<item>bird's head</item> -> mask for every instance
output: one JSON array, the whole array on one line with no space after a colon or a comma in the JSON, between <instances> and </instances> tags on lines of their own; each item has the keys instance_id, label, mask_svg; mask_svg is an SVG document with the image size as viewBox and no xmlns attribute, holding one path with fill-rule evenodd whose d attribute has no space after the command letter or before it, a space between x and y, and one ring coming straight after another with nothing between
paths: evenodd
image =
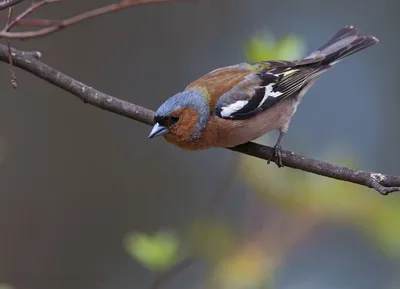
<instances>
[{"instance_id":1,"label":"bird's head","mask_svg":"<svg viewBox=\"0 0 400 289\"><path fill-rule=\"evenodd\" d=\"M191 89L178 93L167 100L157 109L154 119L154 125L149 135L149 138L163 135L167 136L171 136L182 141L188 141L200 137L202 129L206 126L210 116L210 111L207 98L203 90L196 89Z\"/></svg>"}]
</instances>

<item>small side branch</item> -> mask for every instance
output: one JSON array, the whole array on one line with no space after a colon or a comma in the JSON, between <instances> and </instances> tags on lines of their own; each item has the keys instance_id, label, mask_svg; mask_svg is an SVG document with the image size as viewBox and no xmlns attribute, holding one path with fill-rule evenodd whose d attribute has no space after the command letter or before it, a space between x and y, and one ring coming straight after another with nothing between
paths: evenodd
<instances>
[{"instance_id":1,"label":"small side branch","mask_svg":"<svg viewBox=\"0 0 400 289\"><path fill-rule=\"evenodd\" d=\"M105 110L124 116L148 125L153 125L154 112L148 109L108 95L70 77L38 60L40 57L40 52L24 52L12 49L12 54L14 61L14 65L27 71L40 78L49 82L58 87L71 93L76 96L84 102ZM400 176L392 176L379 173L360 171L301 156L293 152L287 151L282 151L282 159L285 166L300 170L331 178L361 185L374 189L384 196L393 192L400 191ZM265 160L269 159L273 152L273 148L253 143L247 143L230 149L242 153ZM4 62L8 62L8 51L7 46L0 45L0 60Z\"/></svg>"},{"instance_id":2,"label":"small side branch","mask_svg":"<svg viewBox=\"0 0 400 289\"><path fill-rule=\"evenodd\" d=\"M42 37L53 33L79 23L106 14L117 12L121 10L140 5L167 2L188 2L188 0L123 0L118 3L111 4L95 9L91 10L63 20L49 20L45 19L41 20L35 19L33 26L47 26L44 24L49 24L51 25L34 31L10 32L11 27L19 24L20 21L26 20L25 17L47 4L58 2L62 2L62 0L44 0L34 4L28 8L18 16L16 18L11 24L0 31L0 38L13 39L28 39ZM21 0L17 1L13 0L3 0L4 3L9 2L20 2ZM8 7L15 4L10 4Z\"/></svg>"},{"instance_id":3,"label":"small side branch","mask_svg":"<svg viewBox=\"0 0 400 289\"><path fill-rule=\"evenodd\" d=\"M33 4L28 8L25 10L20 14L13 20L10 20L9 18L9 22L3 30L3 31L8 32L17 24L22 20L31 14L38 9L47 4L56 3L56 2L60 2L62 0L45 0Z\"/></svg>"}]
</instances>

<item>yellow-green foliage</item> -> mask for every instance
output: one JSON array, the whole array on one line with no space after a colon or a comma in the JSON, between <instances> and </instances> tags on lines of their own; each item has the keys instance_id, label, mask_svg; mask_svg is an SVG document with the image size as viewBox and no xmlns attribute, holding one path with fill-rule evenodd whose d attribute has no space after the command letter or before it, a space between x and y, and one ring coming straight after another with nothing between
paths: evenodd
<instances>
[{"instance_id":1,"label":"yellow-green foliage","mask_svg":"<svg viewBox=\"0 0 400 289\"><path fill-rule=\"evenodd\" d=\"M141 233L137 233L131 234L125 238L125 247L128 253L132 256L144 266L150 270L161 270L166 269L175 264L178 258L179 239L175 234L165 231L161 231L152 235Z\"/></svg>"},{"instance_id":2,"label":"yellow-green foliage","mask_svg":"<svg viewBox=\"0 0 400 289\"><path fill-rule=\"evenodd\" d=\"M263 34L258 34L249 39L245 44L245 55L249 62L256 62L268 60L291 60L300 58L304 57L305 53L305 44L301 37L293 34L281 38L277 40L275 38L271 33L266 32Z\"/></svg>"}]
</instances>

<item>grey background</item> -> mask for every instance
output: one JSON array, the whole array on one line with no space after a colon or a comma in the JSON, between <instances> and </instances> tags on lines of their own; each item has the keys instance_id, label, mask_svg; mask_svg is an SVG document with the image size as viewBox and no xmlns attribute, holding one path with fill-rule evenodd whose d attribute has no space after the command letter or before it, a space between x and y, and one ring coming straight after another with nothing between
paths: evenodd
<instances>
[{"instance_id":1,"label":"grey background","mask_svg":"<svg viewBox=\"0 0 400 289\"><path fill-rule=\"evenodd\" d=\"M8 67L3 63L0 70L1 82L0 131L5 157L0 164L0 281L14 283L17 288L147 288L156 275L147 271L126 255L122 246L122 238L130 231L152 232L163 226L179 227L184 226L203 212L234 153L221 149L195 153L186 153L165 143L160 139L148 141L149 127L87 105L65 92L25 72L17 70L19 89L13 90L10 85ZM264 27L271 28L279 37L291 32L302 34L307 42L309 51L319 46L341 26L351 24L380 39L380 44L347 59L321 78L300 106L284 142L285 148L301 153L319 152L336 141L351 146L364 169L400 174L398 147L399 138L398 53L399 2L387 0L328 1L212 0L200 0L197 4L175 3L141 6L89 21L42 39L13 43L16 48L42 51L44 62L106 93L155 110L162 101L180 90L189 82L214 68L244 61L243 42L255 32ZM320 229L325 233L292 256L277 285L281 288L381 288L390 274L390 262L375 253L349 229L327 227ZM37 16L65 17L112 1L71 1L46 7ZM201 268L194 267L180 276L175 288L189 288L193 277L199 278ZM240 194L235 194L231 204L240 201Z\"/></svg>"}]
</instances>

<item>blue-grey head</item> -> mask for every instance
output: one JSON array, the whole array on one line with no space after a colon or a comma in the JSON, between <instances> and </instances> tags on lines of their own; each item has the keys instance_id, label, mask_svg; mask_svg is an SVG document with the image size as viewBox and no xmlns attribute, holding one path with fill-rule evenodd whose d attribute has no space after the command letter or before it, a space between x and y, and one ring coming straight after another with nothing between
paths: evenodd
<instances>
[{"instance_id":1,"label":"blue-grey head","mask_svg":"<svg viewBox=\"0 0 400 289\"><path fill-rule=\"evenodd\" d=\"M154 119L154 125L150 133L149 138L166 134L171 135L179 140L184 141L195 139L200 136L210 117L210 112L208 102L206 97L200 89L191 89L178 93L167 100L157 109Z\"/></svg>"}]
</instances>

